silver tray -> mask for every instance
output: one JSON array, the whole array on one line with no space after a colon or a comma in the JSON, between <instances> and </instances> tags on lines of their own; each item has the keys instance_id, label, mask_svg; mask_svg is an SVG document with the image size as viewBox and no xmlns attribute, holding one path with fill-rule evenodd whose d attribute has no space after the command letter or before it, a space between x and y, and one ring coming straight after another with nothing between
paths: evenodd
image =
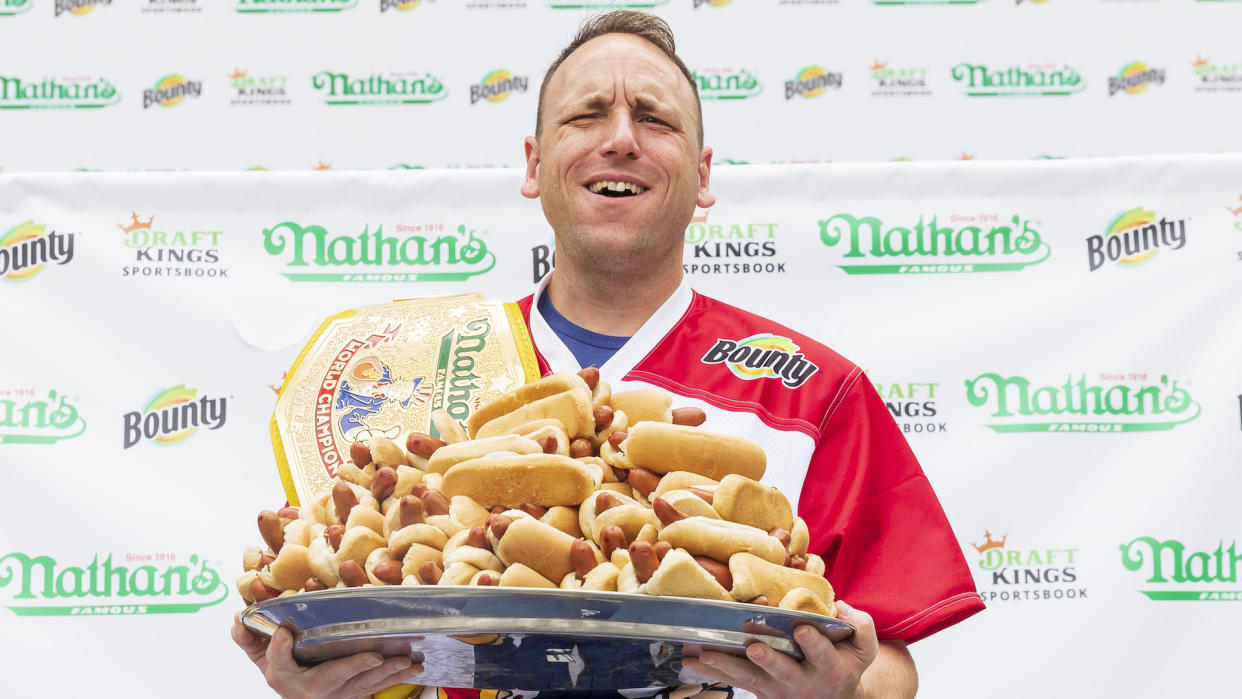
<instances>
[{"instance_id":1,"label":"silver tray","mask_svg":"<svg viewBox=\"0 0 1242 699\"><path fill-rule=\"evenodd\" d=\"M682 657L696 657L702 649L742 655L749 644L760 641L799 660L803 656L791 635L797 626L808 624L836 643L855 632L850 624L830 617L751 604L609 592L470 586L395 586L336 589L276 598L250 606L241 615L244 626L269 637L281 626L291 629L295 642L293 656L305 666L360 652L375 651L387 656L408 655L425 667L417 683L433 686L503 689L610 689L667 686L708 681L682 667Z\"/></svg>"}]
</instances>

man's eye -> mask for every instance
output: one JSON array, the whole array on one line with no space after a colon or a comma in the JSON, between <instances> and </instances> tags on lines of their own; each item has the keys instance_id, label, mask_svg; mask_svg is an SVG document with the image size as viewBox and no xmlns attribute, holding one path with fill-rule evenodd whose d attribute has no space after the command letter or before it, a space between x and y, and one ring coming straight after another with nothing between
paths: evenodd
<instances>
[{"instance_id":1,"label":"man's eye","mask_svg":"<svg viewBox=\"0 0 1242 699\"><path fill-rule=\"evenodd\" d=\"M652 123L657 124L663 126L667 126L668 124L660 119L649 115L645 115L641 117L640 116L639 121L645 123Z\"/></svg>"}]
</instances>

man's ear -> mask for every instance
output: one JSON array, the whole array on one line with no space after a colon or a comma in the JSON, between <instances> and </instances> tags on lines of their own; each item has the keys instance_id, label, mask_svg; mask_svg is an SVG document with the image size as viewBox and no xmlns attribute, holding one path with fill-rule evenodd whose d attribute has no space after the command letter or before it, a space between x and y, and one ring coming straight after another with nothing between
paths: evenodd
<instances>
[{"instance_id":1,"label":"man's ear","mask_svg":"<svg viewBox=\"0 0 1242 699\"><path fill-rule=\"evenodd\" d=\"M524 141L524 145L526 164L525 178L521 187L521 194L528 198L538 198L539 194L538 176L539 154L538 144L534 136L527 136Z\"/></svg>"},{"instance_id":2,"label":"man's ear","mask_svg":"<svg viewBox=\"0 0 1242 699\"><path fill-rule=\"evenodd\" d=\"M711 192L709 187L710 181L711 163L713 152L710 147L704 147L702 150L698 168L699 178L699 186L697 198L697 204L699 208L707 208L711 206L715 203L716 199L715 195Z\"/></svg>"}]
</instances>

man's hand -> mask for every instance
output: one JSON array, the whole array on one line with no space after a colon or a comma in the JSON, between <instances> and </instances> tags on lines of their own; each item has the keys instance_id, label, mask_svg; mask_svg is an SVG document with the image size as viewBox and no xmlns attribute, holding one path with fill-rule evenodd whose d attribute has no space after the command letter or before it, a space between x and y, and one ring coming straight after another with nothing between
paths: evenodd
<instances>
[{"instance_id":1,"label":"man's hand","mask_svg":"<svg viewBox=\"0 0 1242 699\"><path fill-rule=\"evenodd\" d=\"M270 687L283 697L349 699L368 696L383 689L411 679L423 671L422 665L413 665L409 658L395 657L385 659L377 653L361 653L323 663L312 668L300 667L292 657L293 640L289 630L279 628L270 640L252 632L242 625L239 611L235 616L231 632L234 642L243 649L263 674Z\"/></svg>"},{"instance_id":2,"label":"man's hand","mask_svg":"<svg viewBox=\"0 0 1242 699\"><path fill-rule=\"evenodd\" d=\"M862 699L868 697L913 697L918 685L913 663L902 642L878 642L873 621L869 615L838 600L837 605L839 618L856 626L856 632L847 640L834 644L809 626L801 626L793 634L805 657L801 663L761 643L751 644L745 658L714 652L703 652L698 660L686 658L683 662L687 668L705 676L753 693L761 699Z\"/></svg>"}]
</instances>

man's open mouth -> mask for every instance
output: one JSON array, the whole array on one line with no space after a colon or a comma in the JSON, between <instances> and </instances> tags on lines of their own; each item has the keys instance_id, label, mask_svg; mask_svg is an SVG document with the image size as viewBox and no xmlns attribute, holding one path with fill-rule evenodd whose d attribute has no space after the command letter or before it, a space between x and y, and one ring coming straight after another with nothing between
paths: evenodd
<instances>
[{"instance_id":1,"label":"man's open mouth","mask_svg":"<svg viewBox=\"0 0 1242 699\"><path fill-rule=\"evenodd\" d=\"M610 181L605 180L588 185L587 188L593 193L611 197L624 197L635 196L644 192L646 188L635 183L626 182Z\"/></svg>"}]
</instances>

